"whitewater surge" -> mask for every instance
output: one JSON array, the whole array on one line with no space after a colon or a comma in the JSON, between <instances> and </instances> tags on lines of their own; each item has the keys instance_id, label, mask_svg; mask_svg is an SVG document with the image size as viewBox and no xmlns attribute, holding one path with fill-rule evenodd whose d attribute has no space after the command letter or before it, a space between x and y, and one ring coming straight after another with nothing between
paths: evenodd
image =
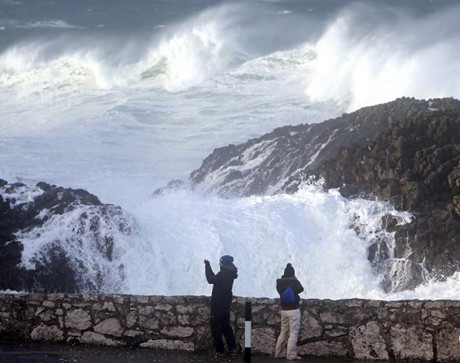
<instances>
[{"instance_id":1,"label":"whitewater surge","mask_svg":"<svg viewBox=\"0 0 460 363\"><path fill-rule=\"evenodd\" d=\"M408 223L412 217L408 213L398 212L388 203L361 199L347 200L336 191L324 192L320 186L306 184L296 194L239 198L235 200L207 197L184 189L151 198L132 211L131 215L104 207L84 206L51 218L42 226L15 235L25 245L21 265L32 270L37 262L45 262L57 241L69 257L69 262L79 277L82 291L98 291L104 293L155 294L166 295L208 295L211 288L204 276L204 259L209 259L214 270L218 272L218 261L221 255L232 254L240 274L234 285L234 295L276 298L275 281L282 273L287 262L291 262L306 289L302 298L366 298L391 300L408 298L435 299L455 298L458 288L458 273L443 283L427 282L415 290L385 294L380 286L381 276L372 268L367 258L369 246L377 240L386 240L391 253L395 237L383 229L383 216L392 215L401 224ZM35 192L32 188L28 194L24 193L21 200L25 201L27 196L33 198ZM99 226L95 231L94 224Z\"/></svg>"},{"instance_id":2,"label":"whitewater surge","mask_svg":"<svg viewBox=\"0 0 460 363\"><path fill-rule=\"evenodd\" d=\"M411 217L405 213L397 212L387 203L364 200L347 200L334 191L325 194L320 186L306 185L297 194L244 198L233 200L201 196L186 189L151 198L132 212L133 219L118 210L101 213L101 207L82 207L51 218L41 227L19 233L16 237L25 245L22 260L23 267L34 269L37 261L46 261L56 241L69 257L69 261L82 281L83 291L119 292L136 294L197 295L207 294L210 288L204 277L203 259L209 259L217 272L219 256L226 254L233 254L240 276L235 285L235 295L275 297L274 281L280 276L286 263L290 262L296 267L298 276L307 286L305 297L316 298L336 298L382 296L378 276L367 261L367 249L377 238L391 241L393 236L383 230L382 219L388 213L399 219L400 223L407 223Z\"/></svg>"},{"instance_id":3,"label":"whitewater surge","mask_svg":"<svg viewBox=\"0 0 460 363\"><path fill-rule=\"evenodd\" d=\"M210 294L203 273L203 259L209 259L215 269L220 254L233 254L241 275L234 287L235 295L275 297L274 282L287 262L292 262L307 290L303 297L432 298L455 297L458 275L442 283L428 283L412 292L384 295L367 259L367 248L382 232L381 217L388 213L399 216L404 224L408 217L381 203L362 200L347 201L335 192L325 193L312 185L293 195L272 195L226 200L182 190L151 198L152 191L175 178L185 179L215 147L246 141L285 124L317 123L347 111L404 96L423 98L452 96L460 99L460 7L429 7L427 11L418 11L417 5L374 4L337 6L319 1L304 8L295 1L242 3L213 6L212 1L177 5L174 1L155 3L156 10L131 7L129 12L102 2L90 9L74 3L75 8L38 12L20 19L8 7L19 6L13 2L4 5L4 17L0 24L0 108L3 114L0 131L0 177L10 181L43 181L67 187L83 188L98 196L103 202L122 206L126 214L122 219L131 226L130 232L120 231L108 220L101 224L114 241L113 260L107 261L98 249L81 242L71 229L85 211L78 210L49 221L40 234L22 233L25 247L24 265L33 269L33 259L47 257L42 253L56 236L64 237L65 247L74 258L75 265L83 261L87 265L80 271L90 285L98 285L102 291L144 294ZM125 22L111 22L106 10L124 13Z\"/></svg>"},{"instance_id":4,"label":"whitewater surge","mask_svg":"<svg viewBox=\"0 0 460 363\"><path fill-rule=\"evenodd\" d=\"M332 100L343 105L350 111L366 106L390 101L399 97L408 96L422 99L460 96L460 89L457 77L460 73L460 26L458 20L460 7L418 17L392 10L386 11L360 4L352 6L344 10L333 19L325 31L313 46L318 57L312 62L308 73L309 79L305 94L313 101L325 101ZM329 79L334 73L334 80Z\"/></svg>"}]
</instances>

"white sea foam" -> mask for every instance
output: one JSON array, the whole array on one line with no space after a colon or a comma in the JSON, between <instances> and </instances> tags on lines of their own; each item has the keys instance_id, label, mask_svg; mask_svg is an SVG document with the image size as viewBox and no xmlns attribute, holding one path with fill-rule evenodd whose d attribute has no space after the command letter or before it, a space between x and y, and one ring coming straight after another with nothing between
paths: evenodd
<instances>
[{"instance_id":1,"label":"white sea foam","mask_svg":"<svg viewBox=\"0 0 460 363\"><path fill-rule=\"evenodd\" d=\"M59 81L53 86L60 87L58 82L73 83L76 75L91 80L86 84L78 83L79 88L100 88L104 89L137 85L140 80L150 80L149 85L159 86L173 92L190 88L210 79L214 75L226 69L235 60L237 50L232 38L234 34L231 23L233 8L226 6L210 12L205 12L163 32L161 28L158 34L141 41L133 37L121 45L114 39L77 38L69 35L36 42L27 42L12 46L0 55L0 75L7 79L0 82L8 86L12 86L24 83L24 87L37 88L34 75L26 72L40 72L41 80L48 82ZM56 27L69 28L74 27L62 21L44 21L23 25L29 27ZM64 72L60 71L64 64L67 68Z\"/></svg>"},{"instance_id":2,"label":"white sea foam","mask_svg":"<svg viewBox=\"0 0 460 363\"><path fill-rule=\"evenodd\" d=\"M222 11L212 12L212 16L207 12L183 24L175 29L172 35L165 35L158 44L154 44L141 68L146 68L142 73L143 78L156 77L155 82L160 82L167 91L174 92L185 90L198 85L210 79L215 75L227 69L235 60L237 50L232 38L234 34L230 25L230 21Z\"/></svg>"},{"instance_id":3,"label":"white sea foam","mask_svg":"<svg viewBox=\"0 0 460 363\"><path fill-rule=\"evenodd\" d=\"M74 29L83 28L80 26L78 26L70 24L62 20L49 20L47 21L42 21L32 22L24 24L16 24L15 27L18 28L32 29L39 28L46 28L67 29Z\"/></svg>"},{"instance_id":4,"label":"white sea foam","mask_svg":"<svg viewBox=\"0 0 460 363\"><path fill-rule=\"evenodd\" d=\"M70 261L85 283L95 285L105 292L124 292L140 294L206 294L210 289L204 278L203 259L211 260L215 268L219 257L224 254L232 254L241 274L235 285L235 294L246 296L275 296L274 282L282 272L286 263L290 262L296 267L298 277L305 285L307 291L304 297L336 298L363 297L379 293L378 278L372 271L367 259L367 248L382 232L382 216L389 213L407 221L407 216L393 210L388 204L361 200L348 201L335 192L324 193L319 186L307 185L296 194L243 198L235 200L204 197L186 190L181 190L148 200L132 212L136 223L124 214L101 212L99 207L83 207L51 218L41 227L17 235L24 245L23 263L26 268L33 268L37 260L45 262L57 240L61 241L60 245L70 257ZM358 238L353 228L361 228L364 233ZM91 226L100 225L96 232Z\"/></svg>"},{"instance_id":5,"label":"white sea foam","mask_svg":"<svg viewBox=\"0 0 460 363\"><path fill-rule=\"evenodd\" d=\"M9 294L13 295L20 294L28 294L28 292L24 291L20 291L12 290L6 289L8 290L0 290L0 293L5 294Z\"/></svg>"},{"instance_id":6,"label":"white sea foam","mask_svg":"<svg viewBox=\"0 0 460 363\"><path fill-rule=\"evenodd\" d=\"M24 248L22 255L22 266L28 269L35 269L38 263L50 263L52 251L57 248L63 250L68 258L67 262L76 273L82 291L94 291L95 287L98 291L115 292L122 291L125 274L123 261L122 261L127 249L131 248L131 242L136 236L130 217L121 211L111 207L81 206L62 214L51 215L42 226L16 233L16 238L23 244Z\"/></svg>"},{"instance_id":7,"label":"white sea foam","mask_svg":"<svg viewBox=\"0 0 460 363\"><path fill-rule=\"evenodd\" d=\"M28 204L34 200L37 197L43 194L43 190L37 187L29 187L25 185L24 186L16 188L12 191L7 191L7 187L0 188L0 193L5 201L9 203L10 208L22 207L23 209L27 210Z\"/></svg>"},{"instance_id":8,"label":"white sea foam","mask_svg":"<svg viewBox=\"0 0 460 363\"><path fill-rule=\"evenodd\" d=\"M99 208L85 207L51 218L43 226L17 235L24 244L23 265L32 269L37 260L44 261L56 240L61 240L60 245L70 257L70 262L83 278L85 286L97 286L105 293L121 292L137 294L196 295L209 294L210 288L204 276L203 259L209 259L216 272L219 257L224 254L232 254L239 271L239 278L235 281L234 293L241 296L276 297L274 282L282 273L286 263L291 261L299 279L306 288L302 298L345 298L404 299L408 298L429 299L455 298L459 278L457 274L442 283L428 282L413 291L385 294L379 286L379 278L371 268L367 258L367 249L376 239L392 241L393 236L383 230L382 217L390 213L404 224L410 221L410 214L397 212L387 203L365 200L347 200L334 191L325 194L319 186L305 185L297 194L244 198L233 200L202 196L186 190L180 190L150 199L132 211L132 217L117 213L104 217ZM96 234L90 225L96 221L101 225ZM112 249L110 260L106 257L108 249ZM354 232L360 230L359 236Z\"/></svg>"},{"instance_id":9,"label":"white sea foam","mask_svg":"<svg viewBox=\"0 0 460 363\"><path fill-rule=\"evenodd\" d=\"M368 297L374 298L398 300L405 299L424 299L437 300L441 299L452 300L458 300L460 295L460 273L456 272L453 276L449 277L444 281L430 280L416 288L414 291L404 291L399 293L395 293L388 296L380 294L373 296L372 294Z\"/></svg>"}]
</instances>

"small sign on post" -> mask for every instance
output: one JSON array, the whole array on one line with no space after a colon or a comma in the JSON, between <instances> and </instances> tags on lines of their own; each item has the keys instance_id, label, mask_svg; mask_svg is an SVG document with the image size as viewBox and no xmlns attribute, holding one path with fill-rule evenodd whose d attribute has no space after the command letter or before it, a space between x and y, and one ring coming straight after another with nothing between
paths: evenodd
<instances>
[{"instance_id":1,"label":"small sign on post","mask_svg":"<svg viewBox=\"0 0 460 363\"><path fill-rule=\"evenodd\" d=\"M244 361L246 363L250 363L251 361L251 330L252 310L252 306L250 301L246 301L245 306L245 340Z\"/></svg>"}]
</instances>

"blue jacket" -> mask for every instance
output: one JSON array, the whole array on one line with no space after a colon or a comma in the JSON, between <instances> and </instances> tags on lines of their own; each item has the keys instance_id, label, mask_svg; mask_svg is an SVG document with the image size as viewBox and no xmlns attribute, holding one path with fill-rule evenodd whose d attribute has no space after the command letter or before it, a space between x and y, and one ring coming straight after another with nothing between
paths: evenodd
<instances>
[{"instance_id":1,"label":"blue jacket","mask_svg":"<svg viewBox=\"0 0 460 363\"><path fill-rule=\"evenodd\" d=\"M296 302L292 304L281 304L281 310L294 310L299 308L300 299L299 295L304 289L300 282L294 277L284 277L277 279L276 289L281 297L286 288L290 286L293 289L296 300Z\"/></svg>"}]
</instances>

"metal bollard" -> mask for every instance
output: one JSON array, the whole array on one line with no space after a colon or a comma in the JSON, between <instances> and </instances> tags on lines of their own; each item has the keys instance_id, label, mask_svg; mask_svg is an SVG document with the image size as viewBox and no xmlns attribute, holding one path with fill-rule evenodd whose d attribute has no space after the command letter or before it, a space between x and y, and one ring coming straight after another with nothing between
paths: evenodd
<instances>
[{"instance_id":1,"label":"metal bollard","mask_svg":"<svg viewBox=\"0 0 460 363\"><path fill-rule=\"evenodd\" d=\"M244 358L244 362L246 363L250 363L251 361L251 330L252 310L252 306L250 301L245 302L245 343Z\"/></svg>"}]
</instances>

